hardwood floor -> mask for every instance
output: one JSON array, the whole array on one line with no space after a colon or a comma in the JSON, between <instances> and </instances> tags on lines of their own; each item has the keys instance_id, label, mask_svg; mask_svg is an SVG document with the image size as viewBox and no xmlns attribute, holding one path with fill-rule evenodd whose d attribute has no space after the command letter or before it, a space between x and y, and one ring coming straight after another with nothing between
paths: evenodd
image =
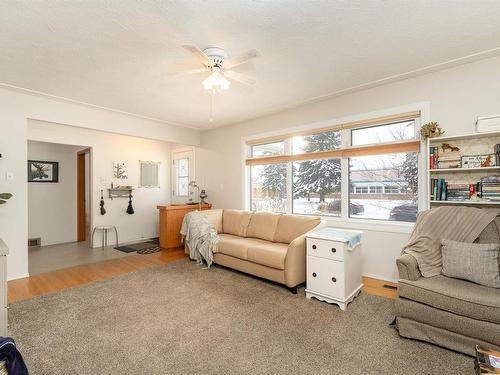
<instances>
[{"instance_id":1,"label":"hardwood floor","mask_svg":"<svg viewBox=\"0 0 500 375\"><path fill-rule=\"evenodd\" d=\"M8 282L8 302L11 303L54 292L71 287L96 281L108 279L113 277L131 272L138 271L150 267L166 264L185 257L184 248L175 248L177 249L163 250L157 253L141 255L132 255L121 258L72 267L51 272L44 273L20 279L14 280ZM363 290L364 293L390 298L397 298L397 291L392 289L387 289L384 285L396 286L396 284L380 280L364 277L363 280L364 285Z\"/></svg>"},{"instance_id":2,"label":"hardwood floor","mask_svg":"<svg viewBox=\"0 0 500 375\"><path fill-rule=\"evenodd\" d=\"M20 279L14 280L8 282L8 303L10 303L61 290L67 288L100 280L108 279L120 275L131 272L138 271L143 269L168 263L186 257L183 248L178 249L164 250L156 253L140 255L132 255L120 258L82 265L36 275Z\"/></svg>"}]
</instances>

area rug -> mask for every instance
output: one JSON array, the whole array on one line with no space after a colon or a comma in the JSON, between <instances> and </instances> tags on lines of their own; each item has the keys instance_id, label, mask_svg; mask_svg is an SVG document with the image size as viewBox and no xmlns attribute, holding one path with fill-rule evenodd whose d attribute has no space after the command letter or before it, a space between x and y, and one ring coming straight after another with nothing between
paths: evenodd
<instances>
[{"instance_id":1,"label":"area rug","mask_svg":"<svg viewBox=\"0 0 500 375\"><path fill-rule=\"evenodd\" d=\"M333 305L305 298L303 289L296 296L281 286L220 267L207 270L193 262L184 259L176 262L12 304L9 312L10 334L15 338L32 374L314 374L455 374L473 374L473 359L465 356L421 342L400 338L389 324L394 315L393 300L362 294L344 311Z\"/></svg>"},{"instance_id":2,"label":"area rug","mask_svg":"<svg viewBox=\"0 0 500 375\"><path fill-rule=\"evenodd\" d=\"M125 245L119 246L114 248L116 249L127 253L136 252L139 254L147 254L157 252L161 250L157 242L151 241L145 241L147 242L143 242Z\"/></svg>"}]
</instances>

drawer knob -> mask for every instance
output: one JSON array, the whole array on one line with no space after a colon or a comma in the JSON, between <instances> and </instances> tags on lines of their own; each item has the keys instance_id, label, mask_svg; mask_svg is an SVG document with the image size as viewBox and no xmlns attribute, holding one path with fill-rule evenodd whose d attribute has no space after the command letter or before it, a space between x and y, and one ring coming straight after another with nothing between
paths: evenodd
<instances>
[{"instance_id":1,"label":"drawer knob","mask_svg":"<svg viewBox=\"0 0 500 375\"><path fill-rule=\"evenodd\" d=\"M331 251L332 253L336 253L336 248L332 248Z\"/></svg>"},{"instance_id":2,"label":"drawer knob","mask_svg":"<svg viewBox=\"0 0 500 375\"><path fill-rule=\"evenodd\" d=\"M312 249L316 250L315 249L317 248L316 245L312 245Z\"/></svg>"},{"instance_id":3,"label":"drawer knob","mask_svg":"<svg viewBox=\"0 0 500 375\"><path fill-rule=\"evenodd\" d=\"M316 273L312 273L312 276L315 277L318 275Z\"/></svg>"},{"instance_id":4,"label":"drawer knob","mask_svg":"<svg viewBox=\"0 0 500 375\"><path fill-rule=\"evenodd\" d=\"M333 277L331 278L332 282L336 283L335 282L337 281L335 277Z\"/></svg>"}]
</instances>

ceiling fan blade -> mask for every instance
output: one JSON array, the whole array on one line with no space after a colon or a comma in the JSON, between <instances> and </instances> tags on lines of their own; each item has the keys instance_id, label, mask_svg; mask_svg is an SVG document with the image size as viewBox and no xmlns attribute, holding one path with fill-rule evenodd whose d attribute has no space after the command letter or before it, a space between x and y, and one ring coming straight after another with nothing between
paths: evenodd
<instances>
[{"instance_id":1,"label":"ceiling fan blade","mask_svg":"<svg viewBox=\"0 0 500 375\"><path fill-rule=\"evenodd\" d=\"M175 72L171 72L167 74L170 76L179 76L186 75L203 73L207 73L209 69L205 68L200 68L198 69L193 69Z\"/></svg>"},{"instance_id":2,"label":"ceiling fan blade","mask_svg":"<svg viewBox=\"0 0 500 375\"><path fill-rule=\"evenodd\" d=\"M237 72L231 71L224 71L224 75L228 78L241 83L248 85L254 85L256 82L256 80L246 75Z\"/></svg>"},{"instance_id":3,"label":"ceiling fan blade","mask_svg":"<svg viewBox=\"0 0 500 375\"><path fill-rule=\"evenodd\" d=\"M257 50L253 49L233 58L227 59L229 60L224 61L223 66L226 69L231 69L234 67L238 66L247 62L252 59L253 59L259 56L259 54Z\"/></svg>"},{"instance_id":4,"label":"ceiling fan blade","mask_svg":"<svg viewBox=\"0 0 500 375\"><path fill-rule=\"evenodd\" d=\"M183 45L182 47L193 54L194 56L204 64L209 66L212 65L212 62L204 52L197 47L196 46L188 45Z\"/></svg>"}]
</instances>

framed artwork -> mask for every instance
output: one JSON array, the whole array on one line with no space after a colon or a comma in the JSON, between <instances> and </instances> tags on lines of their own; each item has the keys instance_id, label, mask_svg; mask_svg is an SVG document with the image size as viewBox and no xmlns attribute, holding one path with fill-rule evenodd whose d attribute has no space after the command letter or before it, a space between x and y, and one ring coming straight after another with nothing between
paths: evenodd
<instances>
[{"instance_id":1,"label":"framed artwork","mask_svg":"<svg viewBox=\"0 0 500 375\"><path fill-rule=\"evenodd\" d=\"M59 171L59 163L57 162L44 161L28 160L28 166L27 170L28 174L28 182L58 183Z\"/></svg>"},{"instance_id":2,"label":"framed artwork","mask_svg":"<svg viewBox=\"0 0 500 375\"><path fill-rule=\"evenodd\" d=\"M128 179L127 172L127 167L125 163L123 162L115 162L117 161L113 162L113 177L116 179Z\"/></svg>"},{"instance_id":3,"label":"framed artwork","mask_svg":"<svg viewBox=\"0 0 500 375\"><path fill-rule=\"evenodd\" d=\"M465 168L473 168L488 167L492 167L496 165L495 163L496 159L494 154L487 154L485 155L462 156L461 160L462 162L462 167Z\"/></svg>"}]
</instances>

